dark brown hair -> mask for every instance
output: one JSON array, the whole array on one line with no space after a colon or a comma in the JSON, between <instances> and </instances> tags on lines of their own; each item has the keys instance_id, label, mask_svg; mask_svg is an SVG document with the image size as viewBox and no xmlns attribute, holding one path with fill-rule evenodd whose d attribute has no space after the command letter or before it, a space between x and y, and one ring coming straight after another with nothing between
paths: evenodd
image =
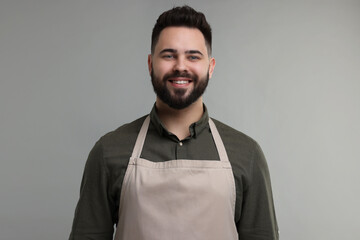
<instances>
[{"instance_id":1,"label":"dark brown hair","mask_svg":"<svg viewBox=\"0 0 360 240\"><path fill-rule=\"evenodd\" d=\"M152 32L151 47L151 52L154 53L155 46L157 43L161 32L164 28L174 26L183 26L191 28L196 28L200 30L204 36L206 45L208 50L208 54L210 57L212 46L211 48L212 41L212 37L211 28L206 19L204 13L198 12L192 8L186 5L180 7L175 7L161 14L157 20Z\"/></svg>"}]
</instances>

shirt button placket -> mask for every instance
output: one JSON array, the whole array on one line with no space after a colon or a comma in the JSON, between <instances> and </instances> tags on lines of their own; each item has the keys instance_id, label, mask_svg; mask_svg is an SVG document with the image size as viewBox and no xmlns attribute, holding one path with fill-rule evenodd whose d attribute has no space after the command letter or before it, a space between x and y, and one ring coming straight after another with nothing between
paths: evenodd
<instances>
[{"instance_id":1,"label":"shirt button placket","mask_svg":"<svg viewBox=\"0 0 360 240\"><path fill-rule=\"evenodd\" d=\"M187 157L186 148L183 142L181 141L179 141L176 145L176 151L177 159L186 159Z\"/></svg>"}]
</instances>

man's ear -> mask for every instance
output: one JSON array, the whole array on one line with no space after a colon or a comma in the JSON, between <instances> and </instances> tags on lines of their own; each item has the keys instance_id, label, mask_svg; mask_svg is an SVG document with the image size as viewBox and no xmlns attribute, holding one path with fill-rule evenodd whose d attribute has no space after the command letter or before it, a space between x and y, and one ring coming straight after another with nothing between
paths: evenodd
<instances>
[{"instance_id":1,"label":"man's ear","mask_svg":"<svg viewBox=\"0 0 360 240\"><path fill-rule=\"evenodd\" d=\"M211 78L215 67L216 61L215 63L215 58L211 57L210 59L209 68L209 78Z\"/></svg>"},{"instance_id":2,"label":"man's ear","mask_svg":"<svg viewBox=\"0 0 360 240\"><path fill-rule=\"evenodd\" d=\"M150 53L148 56L148 70L150 75L151 75L152 69L152 56Z\"/></svg>"}]
</instances>

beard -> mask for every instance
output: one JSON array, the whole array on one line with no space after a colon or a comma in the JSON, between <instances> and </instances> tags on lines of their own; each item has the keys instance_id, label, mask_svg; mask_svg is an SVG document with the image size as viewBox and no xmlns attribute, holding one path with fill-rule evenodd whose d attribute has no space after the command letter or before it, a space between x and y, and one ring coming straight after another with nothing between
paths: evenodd
<instances>
[{"instance_id":1,"label":"beard","mask_svg":"<svg viewBox=\"0 0 360 240\"><path fill-rule=\"evenodd\" d=\"M151 79L154 91L159 98L170 107L178 110L183 109L189 106L201 97L205 91L208 84L209 78L209 72L205 77L200 79L196 76L187 73L183 73L177 72L167 74L161 79L155 75L153 69L151 72ZM168 88L167 83L169 78L175 78L178 77L183 77L190 78L194 86L191 92L186 96L187 89L175 89L172 94Z\"/></svg>"}]
</instances>

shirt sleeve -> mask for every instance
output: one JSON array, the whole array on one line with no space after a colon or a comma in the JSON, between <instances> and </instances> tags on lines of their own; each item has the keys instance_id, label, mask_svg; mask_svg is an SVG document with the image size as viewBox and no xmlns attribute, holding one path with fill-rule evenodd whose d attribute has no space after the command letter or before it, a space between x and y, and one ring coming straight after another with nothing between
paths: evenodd
<instances>
[{"instance_id":1,"label":"shirt sleeve","mask_svg":"<svg viewBox=\"0 0 360 240\"><path fill-rule=\"evenodd\" d=\"M105 166L101 141L98 141L91 151L87 160L81 184L80 197L76 209L72 229L69 240L111 240L113 236L114 226L114 218L113 216L114 204L108 194L108 174Z\"/></svg>"},{"instance_id":2,"label":"shirt sleeve","mask_svg":"<svg viewBox=\"0 0 360 240\"><path fill-rule=\"evenodd\" d=\"M278 240L279 238L278 227L275 214L269 171L264 155L259 145L256 142L255 145L249 177L249 183L248 188L244 190L241 215L240 220L237 225L240 240Z\"/></svg>"}]
</instances>

